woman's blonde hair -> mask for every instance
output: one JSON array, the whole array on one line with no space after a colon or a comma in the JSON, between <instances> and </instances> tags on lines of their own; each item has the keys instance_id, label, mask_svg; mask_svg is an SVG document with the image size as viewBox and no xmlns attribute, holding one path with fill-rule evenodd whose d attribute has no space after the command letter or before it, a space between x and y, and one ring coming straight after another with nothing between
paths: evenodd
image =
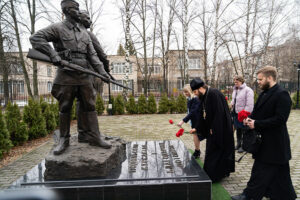
<instances>
[{"instance_id":1,"label":"woman's blonde hair","mask_svg":"<svg viewBox=\"0 0 300 200\"><path fill-rule=\"evenodd\" d=\"M191 98L194 98L195 97L194 93L193 93L191 88L190 85L191 84L186 84L183 89L184 92L188 92L190 94Z\"/></svg>"}]
</instances>

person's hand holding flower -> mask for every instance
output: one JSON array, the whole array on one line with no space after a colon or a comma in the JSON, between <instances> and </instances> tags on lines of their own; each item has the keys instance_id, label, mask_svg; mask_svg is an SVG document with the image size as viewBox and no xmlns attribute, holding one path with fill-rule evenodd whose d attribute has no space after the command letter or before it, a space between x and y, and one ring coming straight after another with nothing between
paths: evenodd
<instances>
[{"instance_id":1,"label":"person's hand holding flower","mask_svg":"<svg viewBox=\"0 0 300 200\"><path fill-rule=\"evenodd\" d=\"M177 125L178 127L182 127L182 126L184 123L185 122L181 120Z\"/></svg>"}]
</instances>

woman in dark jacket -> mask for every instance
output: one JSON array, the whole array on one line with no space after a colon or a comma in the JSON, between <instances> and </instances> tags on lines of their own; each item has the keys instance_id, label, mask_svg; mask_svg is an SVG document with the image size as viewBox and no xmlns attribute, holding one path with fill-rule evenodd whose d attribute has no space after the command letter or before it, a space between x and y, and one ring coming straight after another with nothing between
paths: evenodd
<instances>
[{"instance_id":1,"label":"woman in dark jacket","mask_svg":"<svg viewBox=\"0 0 300 200\"><path fill-rule=\"evenodd\" d=\"M186 122L190 121L191 127L192 129L196 128L196 126L199 120L199 110L201 106L199 105L201 104L199 99L193 94L189 84L188 84L183 88L183 92L184 94L188 99L187 103L188 113L177 125L180 127L181 127L183 123L188 123ZM195 144L195 150L193 156L196 159L200 157L200 142L201 136L195 133L194 135L193 133L194 146Z\"/></svg>"}]
</instances>

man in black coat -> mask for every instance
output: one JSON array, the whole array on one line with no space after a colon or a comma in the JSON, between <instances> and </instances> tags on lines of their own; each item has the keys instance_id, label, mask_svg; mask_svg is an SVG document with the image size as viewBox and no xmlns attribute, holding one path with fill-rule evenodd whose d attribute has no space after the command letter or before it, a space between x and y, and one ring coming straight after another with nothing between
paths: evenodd
<instances>
[{"instance_id":1,"label":"man in black coat","mask_svg":"<svg viewBox=\"0 0 300 200\"><path fill-rule=\"evenodd\" d=\"M221 180L221 179L230 175L230 173L235 171L234 150L234 143L232 123L229 109L226 101L224 96L221 92L216 89L210 88L200 79L196 78L191 81L190 85L193 91L193 93L201 99L202 104L202 108L200 113L199 122L196 129L199 134L206 136L206 148L204 164L204 169L212 181L212 182L216 182Z\"/></svg>"},{"instance_id":2,"label":"man in black coat","mask_svg":"<svg viewBox=\"0 0 300 200\"><path fill-rule=\"evenodd\" d=\"M275 67L267 66L257 71L257 79L259 87L263 90L258 99L255 105L252 113L248 118L244 120L244 124L257 131L261 134L262 142L257 153L253 154L255 161L252 169L251 176L246 188L242 194L232 197L235 200L249 200L247 199L259 200L263 198L264 196L272 199L293 200L297 198L291 181L290 172L289 161L291 157L290 141L286 124L291 110L291 99L289 93L283 89L276 83L277 73Z\"/></svg>"}]
</instances>

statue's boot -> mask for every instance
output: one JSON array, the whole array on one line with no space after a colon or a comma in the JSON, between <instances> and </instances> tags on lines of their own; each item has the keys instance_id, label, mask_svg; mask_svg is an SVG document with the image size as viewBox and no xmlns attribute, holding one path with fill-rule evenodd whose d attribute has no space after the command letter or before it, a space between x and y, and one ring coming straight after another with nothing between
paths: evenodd
<instances>
[{"instance_id":1,"label":"statue's boot","mask_svg":"<svg viewBox=\"0 0 300 200\"><path fill-rule=\"evenodd\" d=\"M53 153L56 155L60 155L61 154L66 150L69 145L70 131L70 113L60 113L60 136L58 145L55 148Z\"/></svg>"},{"instance_id":2,"label":"statue's boot","mask_svg":"<svg viewBox=\"0 0 300 200\"><path fill-rule=\"evenodd\" d=\"M82 121L84 126L86 126L84 130L86 130L86 133L85 131L83 136L83 134L79 136L78 137L78 141L83 142L87 142L91 145L93 146L97 146L102 147L106 149L111 148L111 144L108 143L104 141L99 130L98 120L96 111L92 111L94 112L84 112L83 114L84 116Z\"/></svg>"}]
</instances>

